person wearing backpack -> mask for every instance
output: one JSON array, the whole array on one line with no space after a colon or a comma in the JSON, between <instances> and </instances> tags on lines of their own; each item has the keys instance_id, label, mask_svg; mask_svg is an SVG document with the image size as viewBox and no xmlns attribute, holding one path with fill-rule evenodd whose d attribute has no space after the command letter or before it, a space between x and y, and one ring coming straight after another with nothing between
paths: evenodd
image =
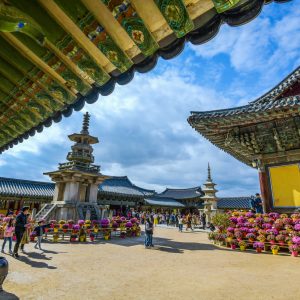
<instances>
[{"instance_id":1,"label":"person wearing backpack","mask_svg":"<svg viewBox=\"0 0 300 300\"><path fill-rule=\"evenodd\" d=\"M153 222L152 222L150 217L148 217L145 224L145 248L151 247L155 247L153 245L152 239L153 235Z\"/></svg>"}]
</instances>

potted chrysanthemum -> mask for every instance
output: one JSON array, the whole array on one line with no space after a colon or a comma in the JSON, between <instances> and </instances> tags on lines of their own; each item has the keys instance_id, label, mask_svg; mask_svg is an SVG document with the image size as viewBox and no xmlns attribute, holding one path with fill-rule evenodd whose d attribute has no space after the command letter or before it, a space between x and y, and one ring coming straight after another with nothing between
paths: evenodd
<instances>
[{"instance_id":1,"label":"potted chrysanthemum","mask_svg":"<svg viewBox=\"0 0 300 300\"><path fill-rule=\"evenodd\" d=\"M95 238L95 234L91 232L90 233L90 240L93 242Z\"/></svg>"},{"instance_id":2,"label":"potted chrysanthemum","mask_svg":"<svg viewBox=\"0 0 300 300\"><path fill-rule=\"evenodd\" d=\"M285 236L281 234L278 234L276 237L276 241L280 244L278 245L282 245L282 247L285 243Z\"/></svg>"},{"instance_id":3,"label":"potted chrysanthemum","mask_svg":"<svg viewBox=\"0 0 300 300\"><path fill-rule=\"evenodd\" d=\"M69 228L69 224L63 224L62 227L63 232L66 233L67 233L67 232Z\"/></svg>"},{"instance_id":4,"label":"potted chrysanthemum","mask_svg":"<svg viewBox=\"0 0 300 300\"><path fill-rule=\"evenodd\" d=\"M264 248L264 243L262 242L254 242L253 247L256 251L257 253L261 253Z\"/></svg>"},{"instance_id":5,"label":"potted chrysanthemum","mask_svg":"<svg viewBox=\"0 0 300 300\"><path fill-rule=\"evenodd\" d=\"M267 240L271 243L269 244L275 244L275 242L276 238L274 234L270 234L267 236Z\"/></svg>"},{"instance_id":6,"label":"potted chrysanthemum","mask_svg":"<svg viewBox=\"0 0 300 300\"><path fill-rule=\"evenodd\" d=\"M254 233L248 233L246 236L246 237L250 242L254 242L256 237Z\"/></svg>"},{"instance_id":7,"label":"potted chrysanthemum","mask_svg":"<svg viewBox=\"0 0 300 300\"><path fill-rule=\"evenodd\" d=\"M280 250L280 247L277 245L272 245L271 248L273 255L277 255L279 250Z\"/></svg>"},{"instance_id":8,"label":"potted chrysanthemum","mask_svg":"<svg viewBox=\"0 0 300 300\"><path fill-rule=\"evenodd\" d=\"M241 241L238 243L241 251L245 251L247 246L247 243L245 241Z\"/></svg>"},{"instance_id":9,"label":"potted chrysanthemum","mask_svg":"<svg viewBox=\"0 0 300 300\"><path fill-rule=\"evenodd\" d=\"M299 253L300 249L300 246L296 244L293 244L289 246L289 251L290 251L292 256L295 257L297 257Z\"/></svg>"},{"instance_id":10,"label":"potted chrysanthemum","mask_svg":"<svg viewBox=\"0 0 300 300\"><path fill-rule=\"evenodd\" d=\"M236 239L232 239L230 242L231 249L234 250L235 250L238 244L238 241Z\"/></svg>"}]
</instances>

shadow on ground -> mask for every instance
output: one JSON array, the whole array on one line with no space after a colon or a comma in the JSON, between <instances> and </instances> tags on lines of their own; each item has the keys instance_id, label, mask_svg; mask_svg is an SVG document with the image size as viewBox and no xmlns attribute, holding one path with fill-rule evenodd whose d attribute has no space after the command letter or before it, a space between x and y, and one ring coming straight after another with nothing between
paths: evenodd
<instances>
[{"instance_id":1,"label":"shadow on ground","mask_svg":"<svg viewBox=\"0 0 300 300\"><path fill-rule=\"evenodd\" d=\"M19 300L20 298L15 295L15 294L4 291L0 292L0 300Z\"/></svg>"},{"instance_id":2,"label":"shadow on ground","mask_svg":"<svg viewBox=\"0 0 300 300\"><path fill-rule=\"evenodd\" d=\"M29 265L34 268L42 268L53 269L57 269L57 267L48 265L47 263L43 262L35 261L31 260L29 255L30 253L25 254L29 256L21 256L19 257L19 261L24 262L24 263ZM36 256L34 255L30 256L33 257L35 256L36 259ZM50 259L46 259L46 260L50 260L51 258ZM41 258L44 259L46 258ZM41 253L40 255L42 255ZM40 257L39 259L41 259Z\"/></svg>"}]
</instances>

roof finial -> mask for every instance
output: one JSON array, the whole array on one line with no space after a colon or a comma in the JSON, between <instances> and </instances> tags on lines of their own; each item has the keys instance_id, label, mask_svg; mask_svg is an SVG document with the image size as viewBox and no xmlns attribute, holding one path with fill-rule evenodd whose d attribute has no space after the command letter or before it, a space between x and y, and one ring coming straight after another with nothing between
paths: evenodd
<instances>
[{"instance_id":1,"label":"roof finial","mask_svg":"<svg viewBox=\"0 0 300 300\"><path fill-rule=\"evenodd\" d=\"M90 116L88 112L86 112L83 117L83 122L82 127L81 134L89 134L89 122Z\"/></svg>"},{"instance_id":2,"label":"roof finial","mask_svg":"<svg viewBox=\"0 0 300 300\"><path fill-rule=\"evenodd\" d=\"M208 162L208 180L212 181L210 180L212 180L211 177L211 172L210 165Z\"/></svg>"}]
</instances>

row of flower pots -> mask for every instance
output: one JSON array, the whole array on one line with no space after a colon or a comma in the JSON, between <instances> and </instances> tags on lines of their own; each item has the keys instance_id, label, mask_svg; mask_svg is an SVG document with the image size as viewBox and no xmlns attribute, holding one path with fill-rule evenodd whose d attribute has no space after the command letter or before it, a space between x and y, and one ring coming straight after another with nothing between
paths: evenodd
<instances>
[{"instance_id":1,"label":"row of flower pots","mask_svg":"<svg viewBox=\"0 0 300 300\"><path fill-rule=\"evenodd\" d=\"M291 215L274 213L264 214L255 214L251 212L239 212L235 211L215 217L215 224L217 228L217 232L213 232L209 234L209 239L214 241L216 243L225 244L233 249L239 247L242 252L247 248L252 247L259 253L264 249L266 251L270 247L275 256L281 248L283 251L288 249L295 258L300 252L300 214L293 214Z\"/></svg>"}]
</instances>

